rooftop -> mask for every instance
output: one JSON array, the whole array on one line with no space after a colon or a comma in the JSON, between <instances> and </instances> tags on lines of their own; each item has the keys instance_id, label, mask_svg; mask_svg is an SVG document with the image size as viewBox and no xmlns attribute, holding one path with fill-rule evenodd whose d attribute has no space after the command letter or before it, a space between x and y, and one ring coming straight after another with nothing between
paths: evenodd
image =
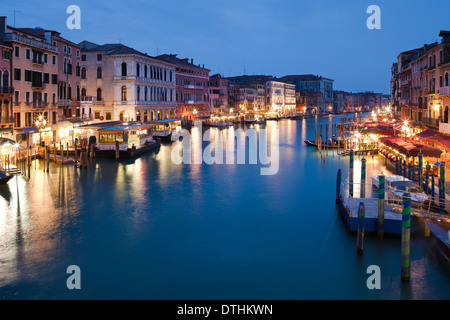
<instances>
[{"instance_id":1,"label":"rooftop","mask_svg":"<svg viewBox=\"0 0 450 320\"><path fill-rule=\"evenodd\" d=\"M193 59L192 58L190 62L188 58L184 58L182 59L177 57L177 54L163 54L155 57L155 59L156 59L170 63L176 65L199 69L207 71L211 71L203 66L197 65L193 63Z\"/></svg>"}]
</instances>

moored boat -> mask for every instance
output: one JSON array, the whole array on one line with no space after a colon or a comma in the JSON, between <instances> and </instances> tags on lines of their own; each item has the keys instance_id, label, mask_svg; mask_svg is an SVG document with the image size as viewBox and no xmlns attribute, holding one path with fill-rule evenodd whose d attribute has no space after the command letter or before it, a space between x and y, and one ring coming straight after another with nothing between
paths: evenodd
<instances>
[{"instance_id":1,"label":"moored boat","mask_svg":"<svg viewBox=\"0 0 450 320\"><path fill-rule=\"evenodd\" d=\"M411 195L411 202L414 204L421 204L428 200L428 196L423 192L419 188L415 182L404 177L399 175L385 175L385 188L391 192L398 197L401 198L406 191L406 188L408 188L408 191ZM379 184L378 175L374 175L372 178L372 185L378 188Z\"/></svg>"},{"instance_id":2,"label":"moored boat","mask_svg":"<svg viewBox=\"0 0 450 320\"><path fill-rule=\"evenodd\" d=\"M0 184L6 184L11 178L12 180L13 175L10 174L6 172L2 171L0 171Z\"/></svg>"}]
</instances>

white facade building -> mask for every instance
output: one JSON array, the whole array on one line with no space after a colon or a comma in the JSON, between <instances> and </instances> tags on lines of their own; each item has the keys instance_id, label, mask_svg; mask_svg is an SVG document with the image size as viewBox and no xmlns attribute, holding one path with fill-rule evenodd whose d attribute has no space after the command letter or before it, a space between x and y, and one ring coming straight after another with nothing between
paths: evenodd
<instances>
[{"instance_id":1,"label":"white facade building","mask_svg":"<svg viewBox=\"0 0 450 320\"><path fill-rule=\"evenodd\" d=\"M121 44L111 44L99 45L84 41L80 43L82 47L81 66L81 84L82 118L98 121L148 121L175 118L177 104L176 99L176 88L175 67L171 64L155 59L134 49Z\"/></svg>"}]
</instances>

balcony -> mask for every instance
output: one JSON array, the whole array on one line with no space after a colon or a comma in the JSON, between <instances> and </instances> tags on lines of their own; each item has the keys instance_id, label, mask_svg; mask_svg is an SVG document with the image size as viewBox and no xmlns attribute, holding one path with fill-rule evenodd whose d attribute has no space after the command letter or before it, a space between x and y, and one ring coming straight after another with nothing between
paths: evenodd
<instances>
[{"instance_id":1,"label":"balcony","mask_svg":"<svg viewBox=\"0 0 450 320\"><path fill-rule=\"evenodd\" d=\"M72 101L71 99L59 99L58 102L58 106L67 106L71 105Z\"/></svg>"},{"instance_id":2,"label":"balcony","mask_svg":"<svg viewBox=\"0 0 450 320\"><path fill-rule=\"evenodd\" d=\"M185 84L183 87L186 89L197 89L202 90L205 88L202 86L195 85L189 84Z\"/></svg>"},{"instance_id":3,"label":"balcony","mask_svg":"<svg viewBox=\"0 0 450 320\"><path fill-rule=\"evenodd\" d=\"M137 80L137 77L135 76L114 76L113 81L124 81Z\"/></svg>"},{"instance_id":4,"label":"balcony","mask_svg":"<svg viewBox=\"0 0 450 320\"><path fill-rule=\"evenodd\" d=\"M8 33L5 35L5 39L9 41L15 41L22 42L22 43L48 50L56 52L58 52L58 51L57 47L50 44L46 42L36 40L33 38L14 33Z\"/></svg>"},{"instance_id":5,"label":"balcony","mask_svg":"<svg viewBox=\"0 0 450 320\"><path fill-rule=\"evenodd\" d=\"M0 87L0 94L12 94L14 92L14 88L13 87L3 86L4 87Z\"/></svg>"},{"instance_id":6,"label":"balcony","mask_svg":"<svg viewBox=\"0 0 450 320\"><path fill-rule=\"evenodd\" d=\"M439 132L444 133L450 134L450 124L446 123L441 123L443 122L439 123Z\"/></svg>"},{"instance_id":7,"label":"balcony","mask_svg":"<svg viewBox=\"0 0 450 320\"><path fill-rule=\"evenodd\" d=\"M41 89L41 90L45 88L45 84L43 82L37 81L33 81L32 84L32 88L35 89Z\"/></svg>"},{"instance_id":8,"label":"balcony","mask_svg":"<svg viewBox=\"0 0 450 320\"><path fill-rule=\"evenodd\" d=\"M81 120L86 121L92 121L94 117L93 118L93 114L82 114L81 116Z\"/></svg>"},{"instance_id":9,"label":"balcony","mask_svg":"<svg viewBox=\"0 0 450 320\"><path fill-rule=\"evenodd\" d=\"M442 96L450 96L450 86L446 86L448 87L443 87L439 89L439 94Z\"/></svg>"},{"instance_id":10,"label":"balcony","mask_svg":"<svg viewBox=\"0 0 450 320\"><path fill-rule=\"evenodd\" d=\"M33 64L43 65L44 63L42 60L34 59L32 61Z\"/></svg>"},{"instance_id":11,"label":"balcony","mask_svg":"<svg viewBox=\"0 0 450 320\"><path fill-rule=\"evenodd\" d=\"M48 107L48 102L38 101L33 101L32 104L32 108L40 109Z\"/></svg>"},{"instance_id":12,"label":"balcony","mask_svg":"<svg viewBox=\"0 0 450 320\"><path fill-rule=\"evenodd\" d=\"M0 124L13 124L14 122L14 118L12 117L1 117L0 120Z\"/></svg>"},{"instance_id":13,"label":"balcony","mask_svg":"<svg viewBox=\"0 0 450 320\"><path fill-rule=\"evenodd\" d=\"M422 121L423 124L426 125L434 127L436 127L436 128L440 126L440 119L428 118L423 118Z\"/></svg>"}]
</instances>

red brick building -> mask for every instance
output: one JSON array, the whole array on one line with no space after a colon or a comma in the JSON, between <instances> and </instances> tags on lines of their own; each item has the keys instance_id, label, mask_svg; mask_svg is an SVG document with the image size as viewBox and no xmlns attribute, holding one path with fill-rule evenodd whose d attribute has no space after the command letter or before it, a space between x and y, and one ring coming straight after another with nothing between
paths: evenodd
<instances>
[{"instance_id":1,"label":"red brick building","mask_svg":"<svg viewBox=\"0 0 450 320\"><path fill-rule=\"evenodd\" d=\"M186 120L194 120L202 117L206 117L210 116L208 89L209 75L210 70L205 68L202 66L194 64L193 59L180 59L174 54L164 54L156 57L156 59L170 63L176 67L176 90L177 112L177 118L182 118Z\"/></svg>"}]
</instances>

